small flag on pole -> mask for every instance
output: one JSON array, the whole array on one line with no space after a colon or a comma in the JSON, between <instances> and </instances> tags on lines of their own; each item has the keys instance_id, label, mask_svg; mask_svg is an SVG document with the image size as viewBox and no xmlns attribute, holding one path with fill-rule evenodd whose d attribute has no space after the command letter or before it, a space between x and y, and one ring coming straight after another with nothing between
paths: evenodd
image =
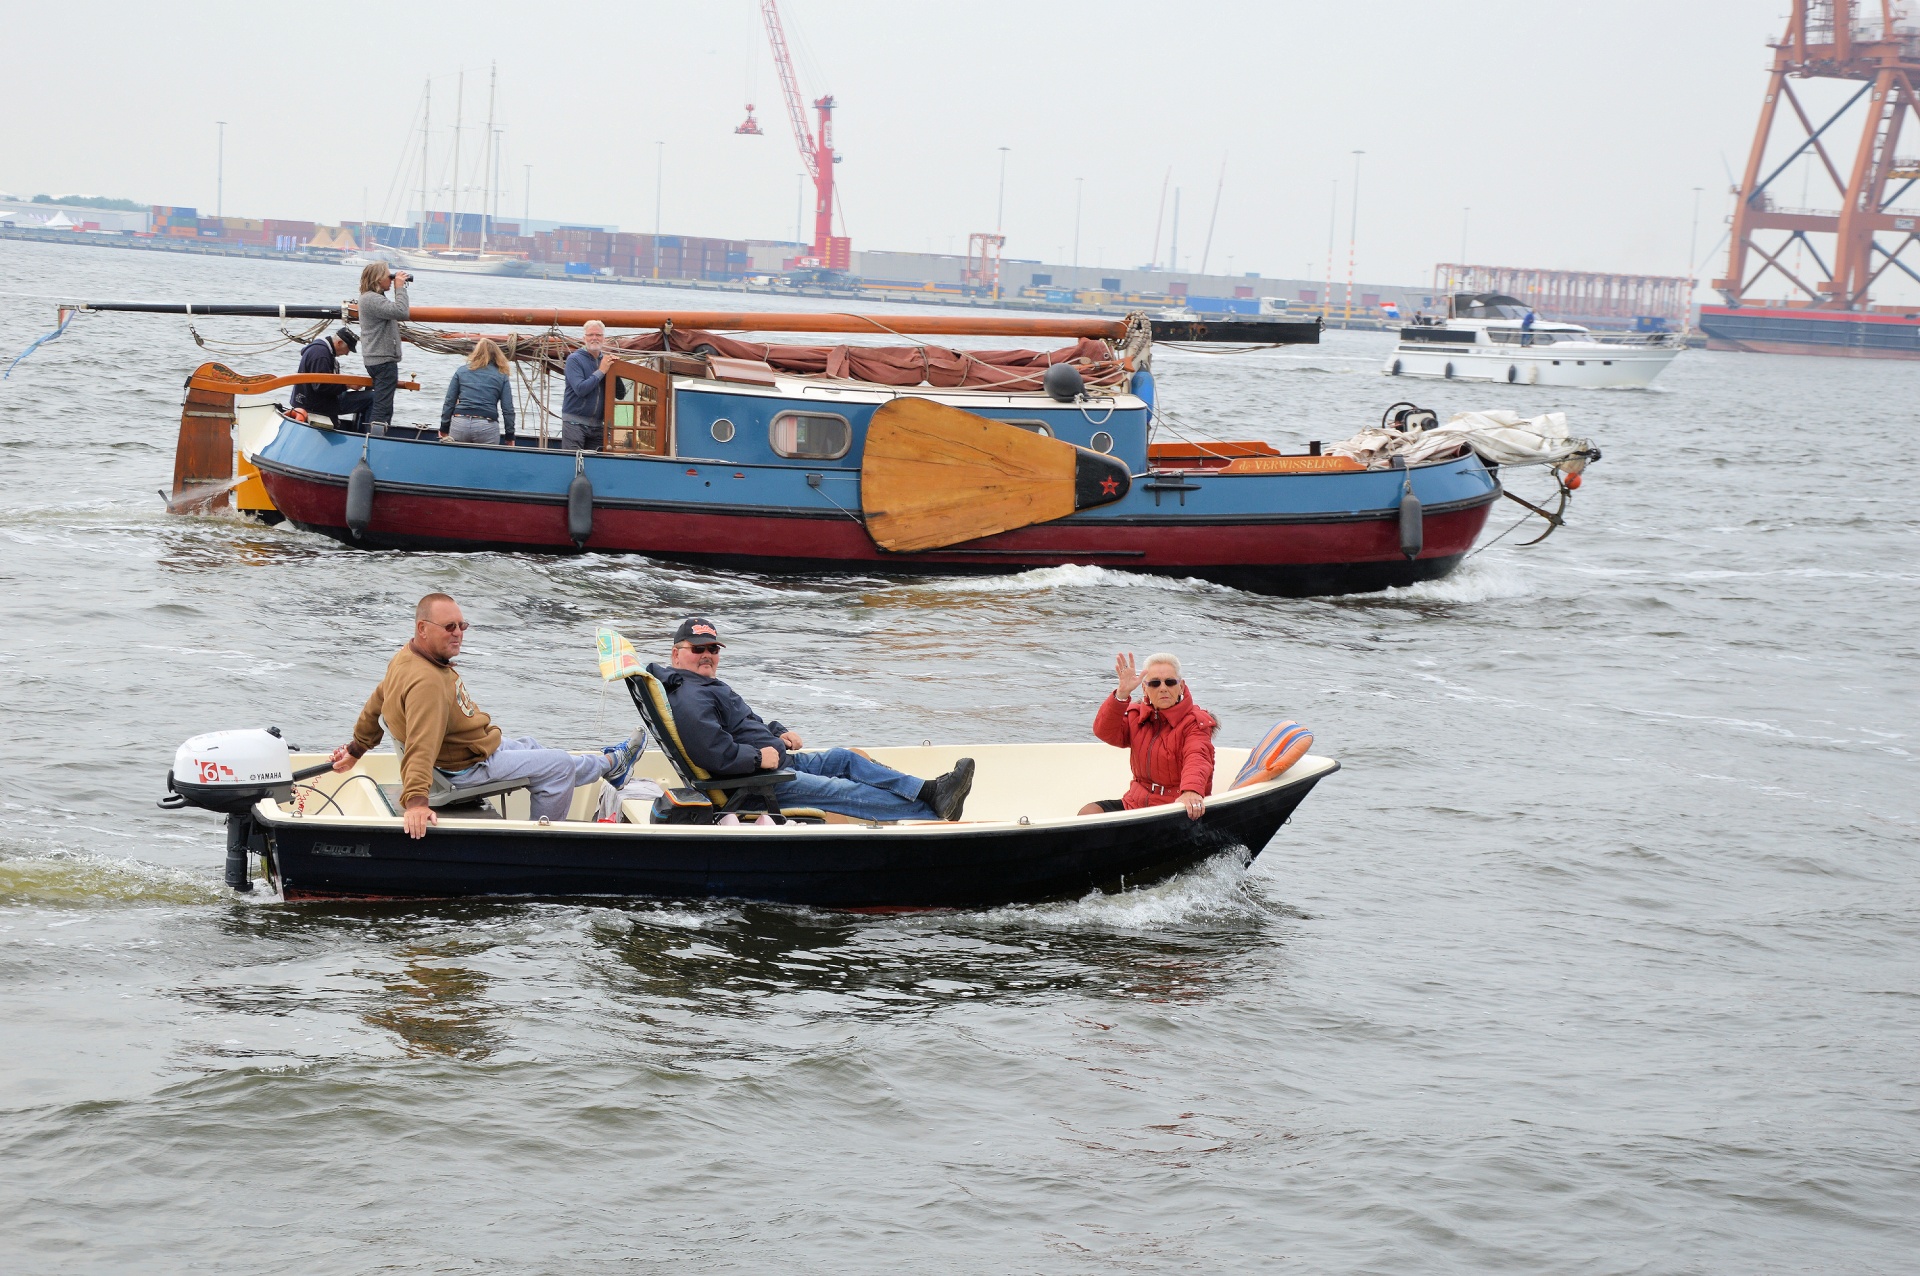
<instances>
[{"instance_id":1,"label":"small flag on pole","mask_svg":"<svg viewBox=\"0 0 1920 1276\"><path fill-rule=\"evenodd\" d=\"M1388 318L1392 318L1396 319L1400 317L1399 308L1397 302L1388 301L1380 303L1380 308Z\"/></svg>"},{"instance_id":2,"label":"small flag on pole","mask_svg":"<svg viewBox=\"0 0 1920 1276\"><path fill-rule=\"evenodd\" d=\"M644 665L629 641L616 631L606 628L600 628L597 633L599 664L603 680L610 681L633 676L644 670Z\"/></svg>"}]
</instances>

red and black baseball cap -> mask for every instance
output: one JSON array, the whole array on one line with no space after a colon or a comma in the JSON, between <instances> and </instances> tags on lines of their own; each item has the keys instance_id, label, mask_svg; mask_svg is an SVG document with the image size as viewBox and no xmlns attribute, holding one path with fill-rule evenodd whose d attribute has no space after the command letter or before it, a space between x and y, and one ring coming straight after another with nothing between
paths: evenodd
<instances>
[{"instance_id":1,"label":"red and black baseball cap","mask_svg":"<svg viewBox=\"0 0 1920 1276\"><path fill-rule=\"evenodd\" d=\"M694 616L684 619L675 630L672 641L675 646L683 642L703 645L710 644L724 646L713 623L705 617Z\"/></svg>"}]
</instances>

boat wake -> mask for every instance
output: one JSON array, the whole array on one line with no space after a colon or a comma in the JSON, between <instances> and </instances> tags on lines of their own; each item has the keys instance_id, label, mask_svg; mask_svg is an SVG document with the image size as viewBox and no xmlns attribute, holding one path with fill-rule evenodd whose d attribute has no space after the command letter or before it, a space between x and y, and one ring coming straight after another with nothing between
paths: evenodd
<instances>
[{"instance_id":1,"label":"boat wake","mask_svg":"<svg viewBox=\"0 0 1920 1276\"><path fill-rule=\"evenodd\" d=\"M1155 590L1185 594L1199 591L1225 593L1239 592L1228 587L1196 578L1164 576L1122 571L1091 565L1061 565L990 577L965 577L928 581L905 587L949 594L1022 594L1080 588L1117 588Z\"/></svg>"},{"instance_id":2,"label":"boat wake","mask_svg":"<svg viewBox=\"0 0 1920 1276\"><path fill-rule=\"evenodd\" d=\"M1110 893L1094 892L1075 900L1043 904L1011 905L982 912L977 918L987 925L1081 932L1156 932L1199 924L1266 920L1276 915L1276 907L1260 899L1248 882L1249 856L1243 847L1231 847L1188 870L1153 886Z\"/></svg>"},{"instance_id":3,"label":"boat wake","mask_svg":"<svg viewBox=\"0 0 1920 1276\"><path fill-rule=\"evenodd\" d=\"M1391 587L1374 594L1346 596L1338 601L1345 604L1430 603L1471 604L1526 596L1533 591L1527 576L1508 561L1475 555L1446 577L1402 587Z\"/></svg>"},{"instance_id":4,"label":"boat wake","mask_svg":"<svg viewBox=\"0 0 1920 1276\"><path fill-rule=\"evenodd\" d=\"M197 905L226 902L234 898L215 876L195 874L122 858L78 852L59 851L50 853L0 855L0 907L68 908L110 904L168 904Z\"/></svg>"}]
</instances>

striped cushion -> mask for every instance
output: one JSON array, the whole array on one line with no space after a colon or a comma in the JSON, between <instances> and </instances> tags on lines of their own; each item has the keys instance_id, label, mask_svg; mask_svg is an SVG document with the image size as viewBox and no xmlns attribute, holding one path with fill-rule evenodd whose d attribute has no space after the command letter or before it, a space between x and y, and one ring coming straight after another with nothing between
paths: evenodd
<instances>
[{"instance_id":1,"label":"striped cushion","mask_svg":"<svg viewBox=\"0 0 1920 1276\"><path fill-rule=\"evenodd\" d=\"M1301 725L1289 720L1283 720L1272 727L1252 750L1246 762L1236 776L1230 788L1237 788L1272 780L1283 773L1308 753L1313 743L1313 735Z\"/></svg>"}]
</instances>

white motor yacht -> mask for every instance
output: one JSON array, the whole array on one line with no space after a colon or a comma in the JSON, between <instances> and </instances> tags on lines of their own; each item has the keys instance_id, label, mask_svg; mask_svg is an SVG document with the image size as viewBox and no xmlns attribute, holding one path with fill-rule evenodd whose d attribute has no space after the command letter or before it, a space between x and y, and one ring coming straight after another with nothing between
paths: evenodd
<instances>
[{"instance_id":1,"label":"white motor yacht","mask_svg":"<svg viewBox=\"0 0 1920 1276\"><path fill-rule=\"evenodd\" d=\"M1574 323L1529 320L1530 309L1516 298L1496 293L1453 295L1447 319L1421 319L1401 329L1399 341L1382 369L1388 375L1514 383L1562 387L1645 388L1684 348L1683 338L1673 333L1598 333Z\"/></svg>"}]
</instances>

